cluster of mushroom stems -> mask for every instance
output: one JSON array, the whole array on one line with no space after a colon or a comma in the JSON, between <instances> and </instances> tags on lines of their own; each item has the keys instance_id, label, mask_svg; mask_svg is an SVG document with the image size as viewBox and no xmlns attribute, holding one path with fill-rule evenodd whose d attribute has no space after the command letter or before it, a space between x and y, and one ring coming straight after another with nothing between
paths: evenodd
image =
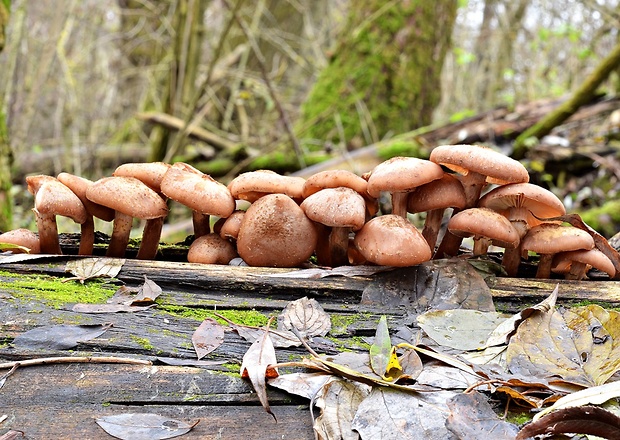
<instances>
[{"instance_id":1,"label":"cluster of mushroom stems","mask_svg":"<svg viewBox=\"0 0 620 440\"><path fill-rule=\"evenodd\" d=\"M38 234L20 228L0 235L0 243L11 243L29 248L32 253L61 254L55 216L66 216L81 225L80 255L92 255L94 246L94 217L114 223L106 256L121 257L125 255L134 218L146 220L137 259L156 259L162 227L168 212L169 199L192 210L194 237L186 258L192 263L227 264L238 256L249 266L298 267L315 255L319 265L332 267L351 264L371 264L402 267L416 265L435 258L453 257L459 254L463 237L473 237L473 255L485 255L490 245L504 248L502 264L508 276L515 276L521 263L532 252L540 255L536 277L549 278L552 270L573 279L583 279L591 266L614 277L615 266L596 246L589 233L552 219L566 214L563 204L552 192L529 182L529 174L521 163L494 150L476 145L441 145L432 150L428 160L410 157L393 157L361 176L346 170L331 170L319 172L306 179L263 170L243 173L225 185L185 163L130 163L119 166L111 176L94 181L63 172L56 177L41 175L27 177L28 190L33 194ZM391 195L392 213L379 213L378 199L382 193ZM408 218L409 213L426 213L423 231L418 230ZM440 242L442 224L447 209L453 210Z\"/></svg>"}]
</instances>

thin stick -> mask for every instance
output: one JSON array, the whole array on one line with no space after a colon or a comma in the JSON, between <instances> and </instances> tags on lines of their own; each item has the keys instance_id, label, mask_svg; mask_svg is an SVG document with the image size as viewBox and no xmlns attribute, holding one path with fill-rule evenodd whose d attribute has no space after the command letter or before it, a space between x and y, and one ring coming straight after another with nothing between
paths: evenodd
<instances>
[{"instance_id":1,"label":"thin stick","mask_svg":"<svg viewBox=\"0 0 620 440\"><path fill-rule=\"evenodd\" d=\"M75 363L113 363L124 364L147 365L152 365L151 361L146 360L126 358L109 356L105 357L75 357L68 356L64 357L55 357L31 359L20 361L0 363L0 369L14 368L21 367L52 364Z\"/></svg>"}]
</instances>

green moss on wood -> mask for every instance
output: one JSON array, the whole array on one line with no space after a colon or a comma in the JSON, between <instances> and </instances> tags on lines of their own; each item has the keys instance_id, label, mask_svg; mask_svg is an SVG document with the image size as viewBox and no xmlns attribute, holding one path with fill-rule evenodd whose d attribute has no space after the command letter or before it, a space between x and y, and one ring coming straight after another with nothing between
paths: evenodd
<instances>
[{"instance_id":1,"label":"green moss on wood","mask_svg":"<svg viewBox=\"0 0 620 440\"><path fill-rule=\"evenodd\" d=\"M225 317L236 324L252 326L263 326L267 324L269 317L262 313L255 310L237 310L231 309L214 311L201 308L172 305L165 305L160 307L160 310L174 316L192 319L198 321L202 321L207 318L212 318L225 325L226 321L215 315L215 313Z\"/></svg>"}]
</instances>

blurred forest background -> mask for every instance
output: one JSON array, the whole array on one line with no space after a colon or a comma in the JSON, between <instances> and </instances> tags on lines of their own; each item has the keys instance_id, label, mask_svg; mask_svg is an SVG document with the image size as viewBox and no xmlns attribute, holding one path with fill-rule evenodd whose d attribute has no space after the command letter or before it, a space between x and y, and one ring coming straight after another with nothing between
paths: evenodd
<instances>
[{"instance_id":1,"label":"blurred forest background","mask_svg":"<svg viewBox=\"0 0 620 440\"><path fill-rule=\"evenodd\" d=\"M512 155L512 142L518 133L507 124L533 112L540 118L577 90L620 43L620 2L616 0L367 0L361 1L329 0L1 0L0 20L4 27L1 62L0 163L11 167L0 179L0 190L13 212L4 211L0 228L32 227L31 200L23 184L25 175L68 172L94 179L110 174L119 163L142 161L187 161L224 183L242 171L267 167L282 173L293 172L331 158L340 158L358 173L370 170L373 162L403 153L425 157L435 144L465 141L474 121L483 134L477 138ZM607 104L551 133L550 143L531 141L523 160L537 182L555 191L571 211L590 212L593 225L610 237L620 224L618 142L620 71L616 62L587 103ZM358 151L369 151L372 161L368 162Z\"/></svg>"}]
</instances>

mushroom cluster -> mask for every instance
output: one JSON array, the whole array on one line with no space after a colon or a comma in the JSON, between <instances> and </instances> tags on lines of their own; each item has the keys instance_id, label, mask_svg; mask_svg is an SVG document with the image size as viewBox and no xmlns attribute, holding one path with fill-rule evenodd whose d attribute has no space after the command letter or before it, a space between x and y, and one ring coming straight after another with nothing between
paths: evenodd
<instances>
[{"instance_id":1,"label":"mushroom cluster","mask_svg":"<svg viewBox=\"0 0 620 440\"><path fill-rule=\"evenodd\" d=\"M502 263L508 275L515 276L523 259L531 252L540 254L537 277L549 277L552 271L574 279L584 278L589 268L594 267L615 277L614 264L597 248L590 234L575 227L545 220L565 215L564 205L552 192L530 183L528 173L521 163L491 149L475 145L443 145L432 150L429 160L409 157L395 157L380 164L362 176L343 170L322 171L306 179L281 175L265 170L242 173L225 186L186 163L132 163L119 166L112 175L94 182L63 172L58 177L32 176L27 178L28 188L34 195L39 240L33 243L32 233L20 241L23 231L0 234L0 240L28 247L33 252L60 254L55 215L69 216L82 227L79 254L88 255L93 251L93 216L115 223L106 255L115 257L124 256L134 217L144 220L145 224L137 259L156 259L162 225L168 213L168 203L182 203L193 212L194 240L188 252L188 262L225 265L238 256L250 266L298 267L314 255L319 265L331 267L352 264L371 264L395 266L412 266L434 258L452 257L458 255L463 237L473 237L473 255L484 255L491 244L504 248ZM390 194L392 206L391 213L379 213L380 194ZM426 213L423 230L419 231L408 218L409 213ZM453 210L446 227L442 227L448 208Z\"/></svg>"}]
</instances>

